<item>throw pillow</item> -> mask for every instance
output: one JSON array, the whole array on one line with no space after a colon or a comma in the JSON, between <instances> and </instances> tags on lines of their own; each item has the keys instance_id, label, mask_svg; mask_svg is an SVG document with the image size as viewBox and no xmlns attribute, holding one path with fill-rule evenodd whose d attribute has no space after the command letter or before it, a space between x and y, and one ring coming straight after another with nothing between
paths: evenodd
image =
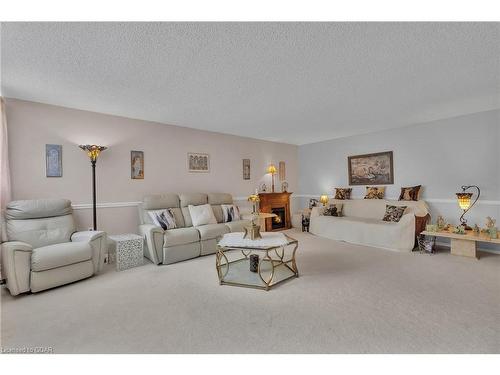
<instances>
[{"instance_id":1,"label":"throw pillow","mask_svg":"<svg viewBox=\"0 0 500 375\"><path fill-rule=\"evenodd\" d=\"M237 206L233 204L229 205L223 204L221 205L223 216L223 222L230 222L240 220L240 215L239 210Z\"/></svg>"},{"instance_id":2,"label":"throw pillow","mask_svg":"<svg viewBox=\"0 0 500 375\"><path fill-rule=\"evenodd\" d=\"M413 201L417 201L418 199L419 193L421 186L422 185L416 185L418 186L408 187L403 187L401 188L401 192L399 198L399 200Z\"/></svg>"},{"instance_id":3,"label":"throw pillow","mask_svg":"<svg viewBox=\"0 0 500 375\"><path fill-rule=\"evenodd\" d=\"M341 204L330 204L328 208L325 208L324 212L323 210L323 215L326 216L342 217L343 215L343 205Z\"/></svg>"},{"instance_id":4,"label":"throw pillow","mask_svg":"<svg viewBox=\"0 0 500 375\"><path fill-rule=\"evenodd\" d=\"M335 190L336 190L334 199L345 200L346 200L350 199L352 188L335 188Z\"/></svg>"},{"instance_id":5,"label":"throw pillow","mask_svg":"<svg viewBox=\"0 0 500 375\"><path fill-rule=\"evenodd\" d=\"M196 206L192 205L188 205L188 209L192 220L193 227L209 224L216 224L217 222L211 206L210 204L205 204L203 205L198 205Z\"/></svg>"},{"instance_id":6,"label":"throw pillow","mask_svg":"<svg viewBox=\"0 0 500 375\"><path fill-rule=\"evenodd\" d=\"M148 214L155 225L159 226L165 230L172 229L176 228L176 223L174 215L170 209L164 209L160 210L152 210L148 211Z\"/></svg>"},{"instance_id":7,"label":"throw pillow","mask_svg":"<svg viewBox=\"0 0 500 375\"><path fill-rule=\"evenodd\" d=\"M383 199L384 197L385 191L385 187L368 187L367 185L366 190L366 194L364 198L365 199Z\"/></svg>"},{"instance_id":8,"label":"throw pillow","mask_svg":"<svg viewBox=\"0 0 500 375\"><path fill-rule=\"evenodd\" d=\"M383 218L383 221L392 222L399 222L404 213L404 212L407 207L408 206L400 206L386 205L386 210L385 214Z\"/></svg>"}]
</instances>

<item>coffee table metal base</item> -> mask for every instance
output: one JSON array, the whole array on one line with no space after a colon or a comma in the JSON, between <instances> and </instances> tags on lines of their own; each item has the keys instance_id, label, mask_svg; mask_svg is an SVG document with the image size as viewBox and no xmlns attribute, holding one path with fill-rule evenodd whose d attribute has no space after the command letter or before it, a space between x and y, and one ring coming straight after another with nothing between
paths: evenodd
<instances>
[{"instance_id":1,"label":"coffee table metal base","mask_svg":"<svg viewBox=\"0 0 500 375\"><path fill-rule=\"evenodd\" d=\"M216 255L216 268L220 285L228 285L268 290L276 285L293 278L299 277L299 273L297 267L295 259L295 254L299 243L296 241L285 246L268 249L248 249L224 247L219 246ZM259 263L257 272L250 272L249 254L259 252ZM240 256L233 260L229 259L230 255L238 254L241 252ZM287 251L289 254L287 258Z\"/></svg>"}]
</instances>

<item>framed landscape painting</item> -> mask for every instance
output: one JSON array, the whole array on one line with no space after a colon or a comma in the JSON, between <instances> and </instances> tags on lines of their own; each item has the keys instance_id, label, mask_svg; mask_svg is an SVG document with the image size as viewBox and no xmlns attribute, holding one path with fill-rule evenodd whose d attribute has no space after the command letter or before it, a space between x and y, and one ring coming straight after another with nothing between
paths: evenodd
<instances>
[{"instance_id":1,"label":"framed landscape painting","mask_svg":"<svg viewBox=\"0 0 500 375\"><path fill-rule=\"evenodd\" d=\"M350 156L348 158L349 185L385 185L394 183L393 166L393 151L388 151L386 152L374 153L370 154Z\"/></svg>"},{"instance_id":2,"label":"framed landscape painting","mask_svg":"<svg viewBox=\"0 0 500 375\"><path fill-rule=\"evenodd\" d=\"M62 145L46 144L46 177L62 177Z\"/></svg>"},{"instance_id":3,"label":"framed landscape painting","mask_svg":"<svg viewBox=\"0 0 500 375\"><path fill-rule=\"evenodd\" d=\"M210 170L210 158L208 154L194 153L188 153L188 171L191 172L203 172L208 173Z\"/></svg>"}]
</instances>

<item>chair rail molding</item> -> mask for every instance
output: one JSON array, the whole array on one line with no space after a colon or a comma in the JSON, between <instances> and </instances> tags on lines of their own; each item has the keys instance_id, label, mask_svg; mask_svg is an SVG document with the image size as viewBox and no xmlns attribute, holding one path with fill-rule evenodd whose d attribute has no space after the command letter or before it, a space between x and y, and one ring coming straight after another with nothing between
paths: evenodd
<instances>
[{"instance_id":1,"label":"chair rail molding","mask_svg":"<svg viewBox=\"0 0 500 375\"><path fill-rule=\"evenodd\" d=\"M457 199L433 198L425 198L421 200L431 203L440 203L457 204ZM479 200L476 204L485 205L500 205L500 200ZM319 198L321 194L298 194L293 196L296 198ZM398 200L398 197L388 197L383 199L392 200ZM363 199L365 196L355 196L350 199ZM328 195L332 198L333 198L333 195Z\"/></svg>"}]
</instances>

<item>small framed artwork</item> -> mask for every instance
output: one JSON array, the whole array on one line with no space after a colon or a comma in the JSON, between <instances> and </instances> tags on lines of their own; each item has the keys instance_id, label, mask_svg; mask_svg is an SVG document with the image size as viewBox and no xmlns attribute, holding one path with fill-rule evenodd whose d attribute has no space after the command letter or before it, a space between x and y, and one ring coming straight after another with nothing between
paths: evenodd
<instances>
[{"instance_id":1,"label":"small framed artwork","mask_svg":"<svg viewBox=\"0 0 500 375\"><path fill-rule=\"evenodd\" d=\"M391 151L354 156L348 156L348 163L349 185L385 185L394 183L393 162L393 152Z\"/></svg>"},{"instance_id":2,"label":"small framed artwork","mask_svg":"<svg viewBox=\"0 0 500 375\"><path fill-rule=\"evenodd\" d=\"M210 170L210 158L209 154L195 153L188 153L188 171L191 172L201 172L208 173Z\"/></svg>"},{"instance_id":3,"label":"small framed artwork","mask_svg":"<svg viewBox=\"0 0 500 375\"><path fill-rule=\"evenodd\" d=\"M62 145L46 144L46 177L62 177Z\"/></svg>"},{"instance_id":4,"label":"small framed artwork","mask_svg":"<svg viewBox=\"0 0 500 375\"><path fill-rule=\"evenodd\" d=\"M250 159L243 159L243 180L250 180Z\"/></svg>"},{"instance_id":5,"label":"small framed artwork","mask_svg":"<svg viewBox=\"0 0 500 375\"><path fill-rule=\"evenodd\" d=\"M278 168L279 180L281 181L285 181L286 179L285 162L280 160Z\"/></svg>"},{"instance_id":6,"label":"small framed artwork","mask_svg":"<svg viewBox=\"0 0 500 375\"><path fill-rule=\"evenodd\" d=\"M131 151L131 179L144 179L144 152L142 151Z\"/></svg>"}]
</instances>

